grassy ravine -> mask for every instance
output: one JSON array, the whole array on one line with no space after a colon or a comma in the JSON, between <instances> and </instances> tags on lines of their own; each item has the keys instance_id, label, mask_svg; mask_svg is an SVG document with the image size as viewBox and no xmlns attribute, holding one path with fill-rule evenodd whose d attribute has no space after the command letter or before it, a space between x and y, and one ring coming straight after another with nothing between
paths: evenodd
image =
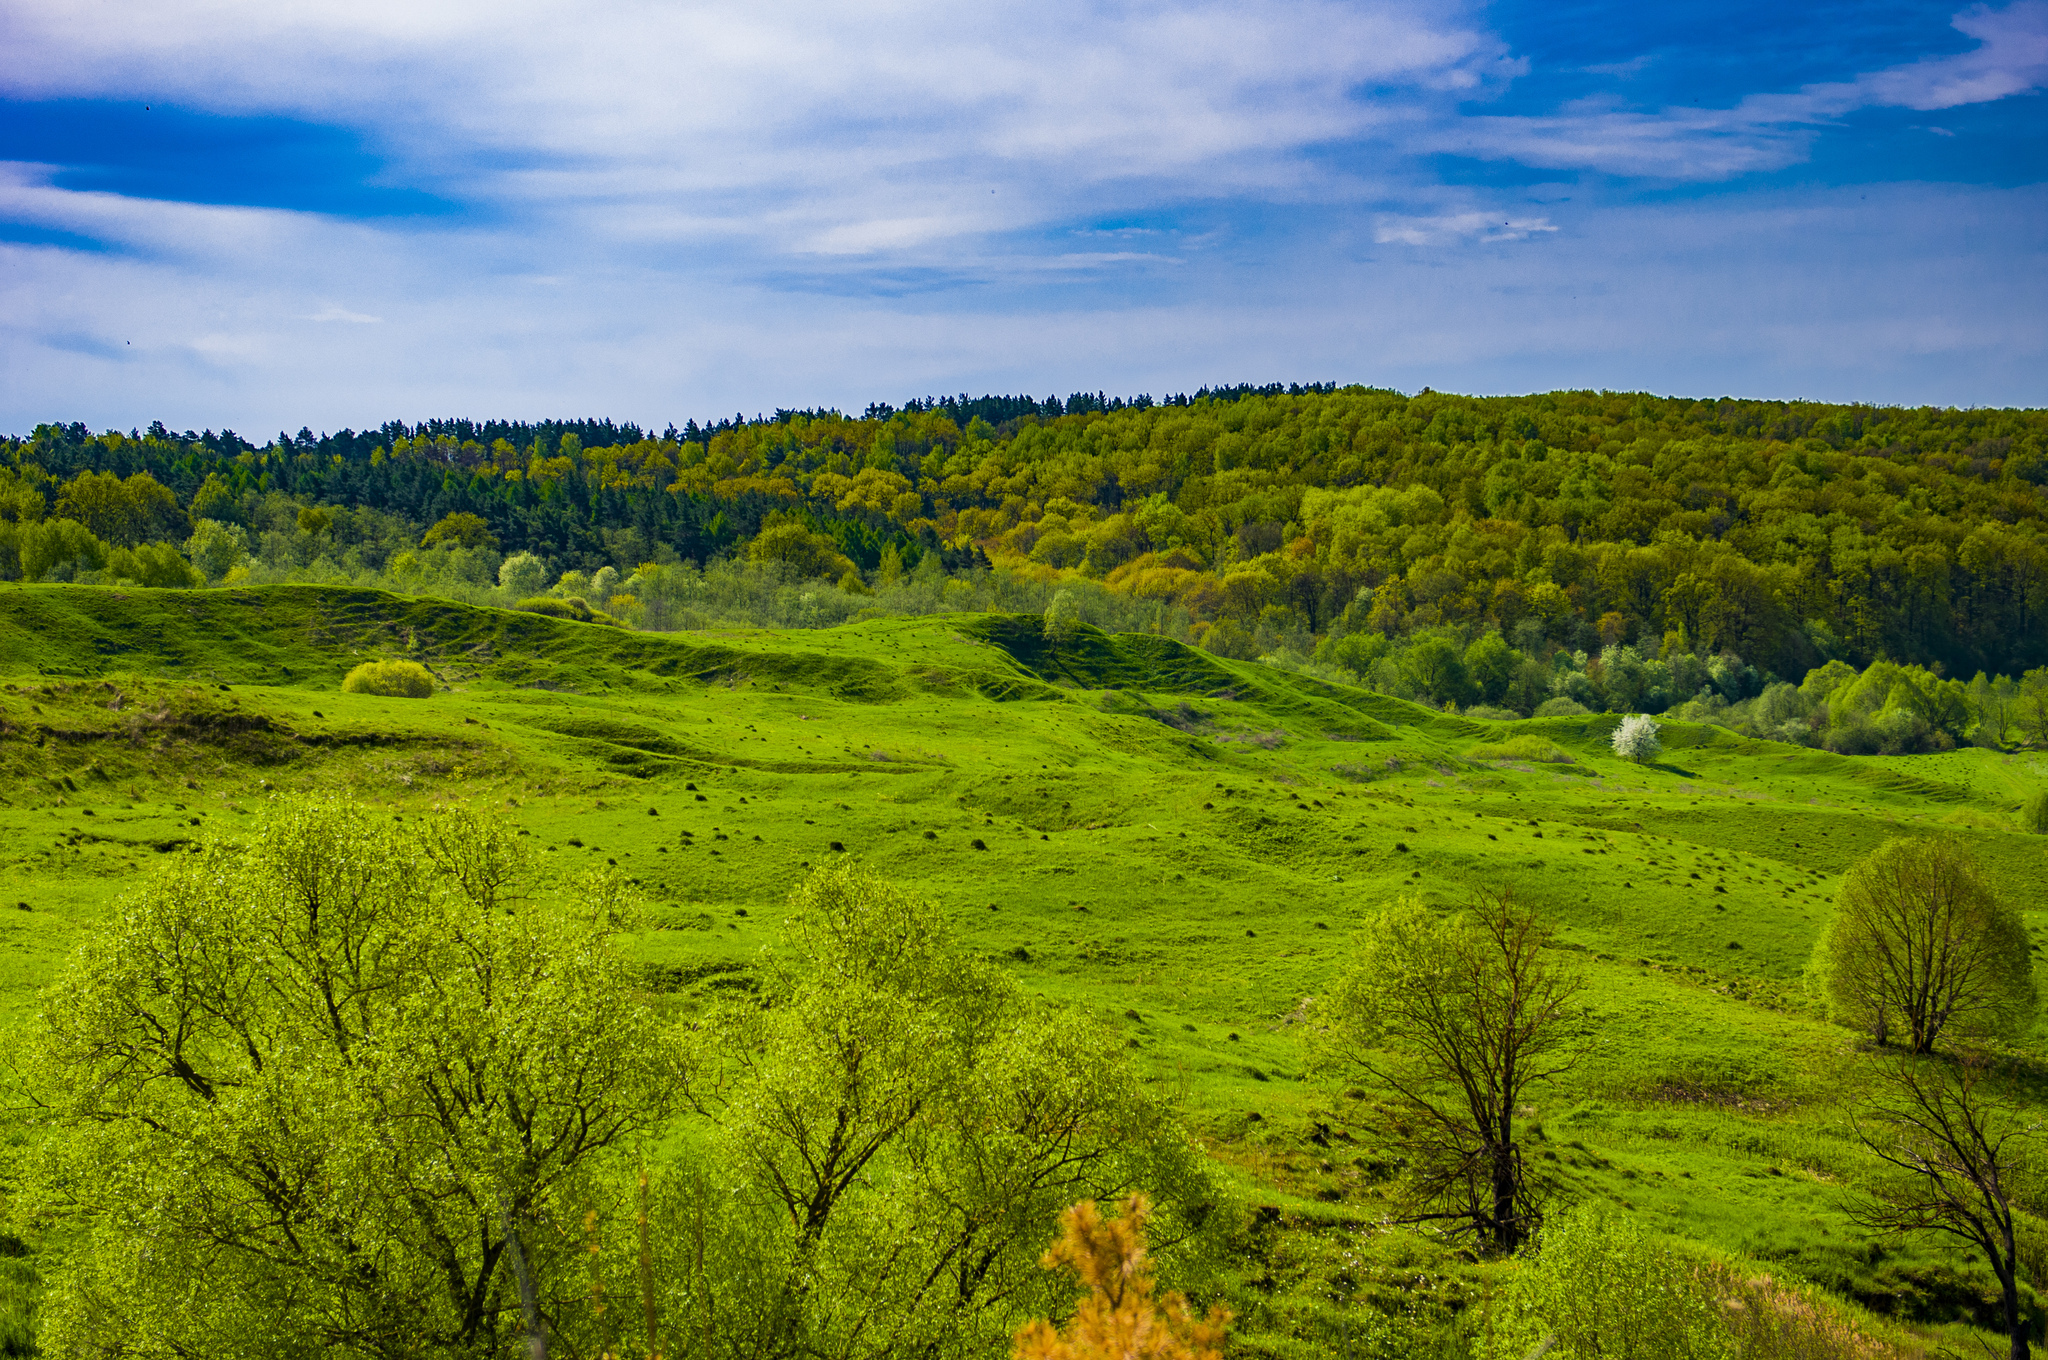
<instances>
[{"instance_id":1,"label":"grassy ravine","mask_svg":"<svg viewBox=\"0 0 2048 1360\"><path fill-rule=\"evenodd\" d=\"M1126 1029L1134 1061L1182 1096L1190 1122L1254 1208L1234 1300L1246 1353L1329 1354L1354 1301L1400 1312L1471 1298L1491 1269L1414 1233L1376 1228L1393 1155L1363 1131L1364 1092L1311 1067L1298 1020L1370 908L1404 892L1449 905L1478 883L1503 884L1542 906L1589 972L1596 1027L1573 1074L1538 1097L1537 1161L1569 1193L1624 1201L1662 1231L1805 1276L1911 1321L1988 1317L1988 1277L1970 1260L1928 1247L1870 1246L1844 1216L1845 1186L1862 1168L1846 1122L1873 1060L1813 1014L1798 980L1842 869L1902 827L1960 830L2041 931L2048 842L2016 832L2013 809L2048 778L2048 757L1965 750L1928 758L1850 759L1668 724L1662 763L1634 768L1607 753L1611 716L1484 725L1146 637L1081 632L1054 648L1034 620L981 615L881 621L826 632L656 635L376 593L315 587L189 592L8 585L0 599L0 1027L23 1024L63 956L153 864L203 836L233 836L275 791L336 790L399 811L460 797L500 809L564 869L602 858L627 868L653 905L632 948L654 987L685 993L742 984L794 878L835 853L857 854L954 911L961 937L1045 995L1091 1008ZM449 689L419 701L341 694L340 678L359 661L394 655L423 661ZM1572 762L1489 759L1489 748L1527 733Z\"/></svg>"}]
</instances>

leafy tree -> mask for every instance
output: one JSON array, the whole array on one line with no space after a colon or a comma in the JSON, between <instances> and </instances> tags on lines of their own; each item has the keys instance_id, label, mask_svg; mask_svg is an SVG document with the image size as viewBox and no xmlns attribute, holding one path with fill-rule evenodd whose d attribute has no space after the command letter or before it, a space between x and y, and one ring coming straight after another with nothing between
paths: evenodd
<instances>
[{"instance_id":1,"label":"leafy tree","mask_svg":"<svg viewBox=\"0 0 2048 1360\"><path fill-rule=\"evenodd\" d=\"M2029 1360L2029 1326L2021 1317L2014 1206L2036 1183L2032 1149L2037 1127L2016 1108L1994 1097L1985 1085L1986 1072L1982 1062L1949 1063L1901 1060L1887 1070L1884 1096L1858 1125L1858 1136L1886 1170L1854 1215L1863 1226L1885 1233L1936 1233L1956 1238L1979 1250L1999 1282L2001 1312L2012 1360Z\"/></svg>"},{"instance_id":2,"label":"leafy tree","mask_svg":"<svg viewBox=\"0 0 2048 1360\"><path fill-rule=\"evenodd\" d=\"M182 536L187 523L174 495L147 472L137 472L124 480L112 473L87 471L65 484L54 511L59 518L75 519L105 543L127 547L165 535Z\"/></svg>"},{"instance_id":3,"label":"leafy tree","mask_svg":"<svg viewBox=\"0 0 2048 1360\"><path fill-rule=\"evenodd\" d=\"M1648 715L1632 714L1623 718L1611 735L1611 745L1616 755L1639 764L1653 760L1661 751L1658 725Z\"/></svg>"},{"instance_id":4,"label":"leafy tree","mask_svg":"<svg viewBox=\"0 0 2048 1360\"><path fill-rule=\"evenodd\" d=\"M1473 1232L1495 1251L1511 1251L1527 1239L1538 1218L1514 1123L1528 1087L1556 1076L1572 1064L1563 1047L1572 1030L1583 978L1543 952L1546 935L1534 912L1521 907L1504 891L1480 891L1465 914L1445 919L1412 902L1386 910L1372 923L1364 947L1340 976L1325 1009L1337 1056L1392 1087L1399 1100L1396 1132L1412 1159L1417 1209L1410 1221L1444 1221Z\"/></svg>"},{"instance_id":5,"label":"leafy tree","mask_svg":"<svg viewBox=\"0 0 2048 1360\"><path fill-rule=\"evenodd\" d=\"M444 543L467 548L496 548L499 542L486 521L474 513L460 511L450 513L434 524L421 539L421 547L431 547ZM301 522L301 531L316 532Z\"/></svg>"},{"instance_id":6,"label":"leafy tree","mask_svg":"<svg viewBox=\"0 0 2048 1360\"><path fill-rule=\"evenodd\" d=\"M1468 704L1473 696L1473 686L1462 655L1450 642L1438 637L1427 638L1410 648L1404 659L1409 678L1419 693L1436 703Z\"/></svg>"},{"instance_id":7,"label":"leafy tree","mask_svg":"<svg viewBox=\"0 0 2048 1360\"><path fill-rule=\"evenodd\" d=\"M83 525L72 519L54 518L22 526L19 532L18 553L22 580L33 582L48 578L67 579L83 571L103 569L107 560L107 547Z\"/></svg>"},{"instance_id":8,"label":"leafy tree","mask_svg":"<svg viewBox=\"0 0 2048 1360\"><path fill-rule=\"evenodd\" d=\"M1490 631L1482 635L1466 648L1462 660L1469 677L1481 701L1496 705L1504 700L1523 658L1505 642L1499 633Z\"/></svg>"},{"instance_id":9,"label":"leafy tree","mask_svg":"<svg viewBox=\"0 0 2048 1360\"><path fill-rule=\"evenodd\" d=\"M749 547L749 554L754 560L779 562L801 577L838 579L850 570L855 570L854 564L840 551L836 542L827 536L813 532L799 523L787 522L765 528Z\"/></svg>"},{"instance_id":10,"label":"leafy tree","mask_svg":"<svg viewBox=\"0 0 2048 1360\"><path fill-rule=\"evenodd\" d=\"M210 519L199 519L186 546L187 557L209 580L217 582L248 558L247 543L240 529L230 524Z\"/></svg>"},{"instance_id":11,"label":"leafy tree","mask_svg":"<svg viewBox=\"0 0 2048 1360\"><path fill-rule=\"evenodd\" d=\"M241 499L219 472L208 473L205 481L193 495L190 505L190 515L196 521L209 520L246 527L247 516L242 507Z\"/></svg>"},{"instance_id":12,"label":"leafy tree","mask_svg":"<svg viewBox=\"0 0 2048 1360\"><path fill-rule=\"evenodd\" d=\"M861 866L846 861L813 875L792 894L788 944L775 955L760 998L725 1005L705 1024L697 1103L718 1129L714 1145L727 1171L714 1196L731 1213L712 1256L733 1263L724 1279L694 1276L687 1305L712 1338L743 1338L754 1356L967 1356L1001 1345L1021 1317L1055 1308L1057 1289L1034 1264L1060 1207L1152 1188L1176 1240L1186 1238L1213 1215L1213 1198L1198 1150L1123 1063L1118 1040L1084 1017L1031 1002L995 967L956 948L939 909L898 891Z\"/></svg>"},{"instance_id":13,"label":"leafy tree","mask_svg":"<svg viewBox=\"0 0 2048 1360\"><path fill-rule=\"evenodd\" d=\"M2019 723L2036 746L2048 746L2048 666L2026 672L2021 681L2019 695Z\"/></svg>"},{"instance_id":14,"label":"leafy tree","mask_svg":"<svg viewBox=\"0 0 2048 1360\"><path fill-rule=\"evenodd\" d=\"M1087 1290L1071 1321L1061 1330L1042 1318L1028 1323L1016 1334L1015 1360L1221 1360L1230 1312L1219 1304L1198 1319L1178 1292L1155 1301L1156 1284L1147 1257L1144 1226L1151 1207L1142 1193L1127 1198L1120 1219L1103 1220L1092 1200L1077 1204L1060 1215L1062 1234L1041 1260L1046 1270L1069 1269Z\"/></svg>"},{"instance_id":15,"label":"leafy tree","mask_svg":"<svg viewBox=\"0 0 2048 1360\"><path fill-rule=\"evenodd\" d=\"M562 897L541 896L516 843L494 819L449 809L400 825L343 802L275 803L244 844L213 843L157 873L85 947L47 997L32 1064L45 1130L29 1207L72 1224L45 1312L44 1346L57 1354L455 1356L503 1355L511 1340L574 1327L587 1287L574 1228L617 1152L661 1122L676 1077L628 967L608 942L620 901L614 879L589 879Z\"/></svg>"},{"instance_id":16,"label":"leafy tree","mask_svg":"<svg viewBox=\"0 0 2048 1360\"><path fill-rule=\"evenodd\" d=\"M1071 591L1059 591L1045 609L1043 628L1045 639L1054 646L1062 645L1069 641L1082 621L1080 603Z\"/></svg>"},{"instance_id":17,"label":"leafy tree","mask_svg":"<svg viewBox=\"0 0 2048 1360\"><path fill-rule=\"evenodd\" d=\"M1946 1033L2009 1033L2032 1015L2036 1002L2027 934L2017 912L1995 894L1966 846L1955 836L1891 839L1852 866L1842 883L1835 912L1816 947L1814 970L1836 1019L1870 1033L1880 1045L1902 1040L1915 1054L1930 1053Z\"/></svg>"},{"instance_id":18,"label":"leafy tree","mask_svg":"<svg viewBox=\"0 0 2048 1360\"><path fill-rule=\"evenodd\" d=\"M515 553L505 559L499 566L499 584L517 600L538 595L548 587L548 573L545 563L535 555L528 553Z\"/></svg>"}]
</instances>

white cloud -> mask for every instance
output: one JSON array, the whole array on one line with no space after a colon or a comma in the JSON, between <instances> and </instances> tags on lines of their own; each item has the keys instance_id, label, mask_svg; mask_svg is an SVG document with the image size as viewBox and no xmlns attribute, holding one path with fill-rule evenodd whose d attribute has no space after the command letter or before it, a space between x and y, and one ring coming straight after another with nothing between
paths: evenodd
<instances>
[{"instance_id":1,"label":"white cloud","mask_svg":"<svg viewBox=\"0 0 2048 1360\"><path fill-rule=\"evenodd\" d=\"M1838 82L1809 84L1794 92L1755 94L1726 109L1668 109L1652 113L1581 103L1552 116L1467 118L1435 129L1426 141L1436 150L1551 168L1593 169L1618 174L1690 180L1716 180L1792 164L1803 158L1818 128L1856 110L1880 106L1933 110L1991 101L2048 87L2048 0L2016 0L2001 10L1979 4L1954 16L1953 26L1979 43L1971 51L1912 62Z\"/></svg>"},{"instance_id":2,"label":"white cloud","mask_svg":"<svg viewBox=\"0 0 2048 1360\"><path fill-rule=\"evenodd\" d=\"M363 129L399 157L401 174L427 177L446 192L624 240L743 243L752 251L874 256L1064 220L1118 197L1104 186L1167 183L1209 194L1301 183L1304 147L1365 136L1429 103L1472 92L1520 70L1497 39L1433 0L1192 0L991 0L970 6L936 0L821 5L812 0L472 4L322 0L286 6L259 0L164 5L158 0L15 0L0 23L12 59L0 82L17 93L131 96L139 90L219 112L282 112Z\"/></svg>"},{"instance_id":3,"label":"white cloud","mask_svg":"<svg viewBox=\"0 0 2048 1360\"><path fill-rule=\"evenodd\" d=\"M1473 211L1456 214L1426 217L1382 216L1373 236L1378 244L1394 243L1420 246L1473 241L1488 243L1525 240L1535 235L1558 232L1559 228L1544 217L1506 217Z\"/></svg>"},{"instance_id":4,"label":"white cloud","mask_svg":"<svg viewBox=\"0 0 2048 1360\"><path fill-rule=\"evenodd\" d=\"M318 312L307 316L306 320L323 323L332 322L340 322L356 324L369 324L380 323L384 318L352 311L330 304Z\"/></svg>"}]
</instances>

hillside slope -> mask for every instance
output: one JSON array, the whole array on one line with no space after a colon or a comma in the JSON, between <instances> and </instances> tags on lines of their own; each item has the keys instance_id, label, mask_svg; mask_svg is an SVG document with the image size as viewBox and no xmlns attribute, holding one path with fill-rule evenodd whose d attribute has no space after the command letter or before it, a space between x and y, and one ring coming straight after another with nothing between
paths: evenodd
<instances>
[{"instance_id":1,"label":"hillside slope","mask_svg":"<svg viewBox=\"0 0 2048 1360\"><path fill-rule=\"evenodd\" d=\"M495 807L562 871L602 858L626 867L651 904L630 945L653 986L689 994L746 981L793 881L829 856L857 854L950 909L962 937L1043 994L1092 1008L1122 1028L1143 1071L1180 1092L1207 1147L1282 1227L1243 1267L1251 1335L1317 1335L1336 1297L1400 1302L1418 1260L1433 1260L1427 1292L1458 1299L1473 1279L1427 1242L1402 1247L1378 1229L1389 1159L1367 1147L1364 1092L1311 1066L1302 1017L1372 908L1403 895L1450 908L1478 885L1504 886L1541 906L1593 979L1594 1034L1567 1082L1541 1096L1537 1138L1567 1188L1626 1200L1668 1232L1773 1261L1912 1316L1966 1314L1984 1282L1928 1250L1869 1254L1843 1215L1840 1188L1862 1165L1839 1117L1865 1077L1853 1037L1815 1018L1798 982L1841 871L1902 829L1955 830L2043 930L2041 841L2015 832L2011 811L2048 762L1969 749L1935 757L1857 760L1671 723L1659 763L1628 766L1606 749L1612 716L1487 725L1147 636L1081 630L1054 645L1036 618L984 615L885 620L822 632L655 635L371 592L314 587L195 592L11 586L0 591L0 906L0 1023L20 1023L61 957L156 862L208 835L230 837L275 792L333 790L395 813L457 798ZM363 658L418 658L446 687L425 701L341 694L340 677ZM1340 1280L1328 1237L1365 1262Z\"/></svg>"}]
</instances>

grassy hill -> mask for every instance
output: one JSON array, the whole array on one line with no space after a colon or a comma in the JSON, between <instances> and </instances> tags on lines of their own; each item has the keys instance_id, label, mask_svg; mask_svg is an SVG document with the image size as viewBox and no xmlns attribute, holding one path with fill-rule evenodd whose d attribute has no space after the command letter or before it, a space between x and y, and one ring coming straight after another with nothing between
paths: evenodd
<instances>
[{"instance_id":1,"label":"grassy hill","mask_svg":"<svg viewBox=\"0 0 2048 1360\"><path fill-rule=\"evenodd\" d=\"M1853 759L1668 723L1661 763L1635 767L1608 752L1613 716L1484 724L1145 636L1082 629L1053 645L1034 616L970 615L884 620L829 631L655 634L323 586L197 592L9 585L0 594L0 1025L20 1025L63 955L156 863L208 835L232 836L276 792L336 789L396 813L456 798L498 808L565 870L601 858L626 867L652 905L630 946L652 986L685 996L744 982L794 880L829 857L858 854L953 912L962 937L1039 992L1114 1019L1147 1076L1180 1092L1192 1125L1256 1207L1235 1289L1244 1337L1279 1354L1318 1354L1358 1301L1401 1312L1464 1299L1486 1273L1421 1236L1378 1228L1391 1159L1363 1130L1364 1092L1312 1067L1299 1020L1373 907L1404 894L1450 906L1484 883L1538 903L1588 970L1597 1027L1570 1077L1538 1098L1539 1157L1569 1192L1624 1201L1661 1231L1767 1262L1918 1322L1978 1316L1988 1281L1974 1264L1924 1247L1872 1248L1844 1216L1844 1187L1864 1165L1844 1121L1867 1071L1854 1036L1817 1018L1798 981L1842 870L1893 833L1936 826L1963 834L2037 932L2048 927L2041 841L2016 831L2017 803L2048 779L2048 758L1965 749L1938 756ZM446 686L426 701L342 694L340 678L362 659L418 659Z\"/></svg>"}]
</instances>

